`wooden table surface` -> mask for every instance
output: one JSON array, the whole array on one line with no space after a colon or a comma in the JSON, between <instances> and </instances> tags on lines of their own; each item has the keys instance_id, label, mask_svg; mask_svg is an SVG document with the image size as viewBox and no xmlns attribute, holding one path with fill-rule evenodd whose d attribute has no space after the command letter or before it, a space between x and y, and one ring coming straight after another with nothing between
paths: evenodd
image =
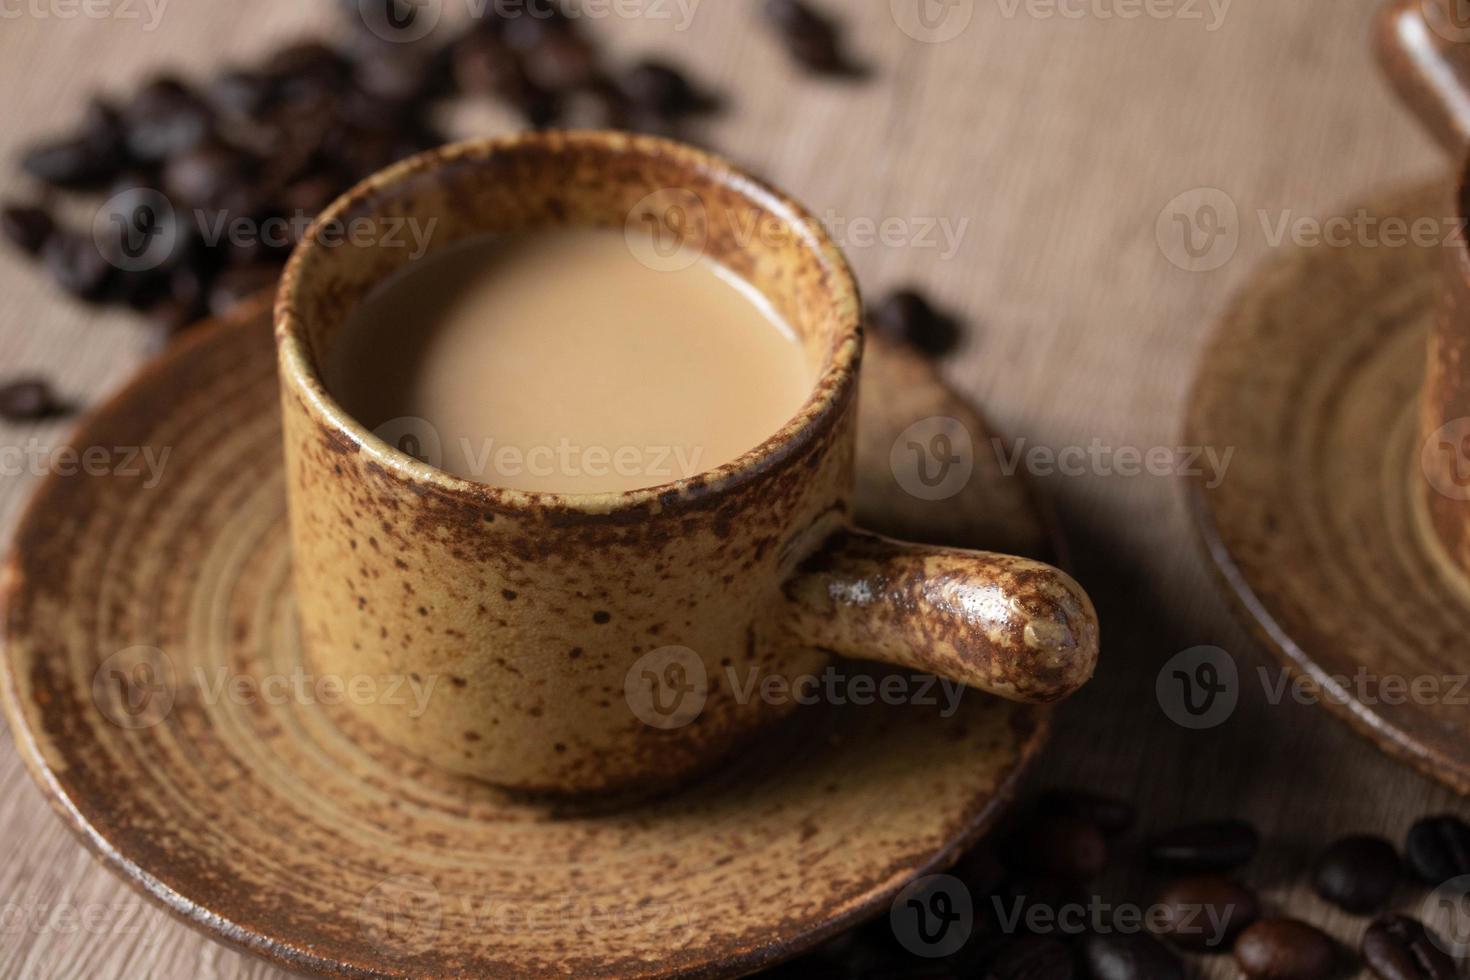
<instances>
[{"instance_id":1,"label":"wooden table surface","mask_svg":"<svg viewBox=\"0 0 1470 980\"><path fill-rule=\"evenodd\" d=\"M801 80L754 22L755 0L705 0L682 31L668 18L606 19L595 27L623 56L664 51L733 97L731 110L707 130L712 145L762 170L848 231L848 250L870 294L914 280L970 320L974 340L946 366L951 379L981 400L1002 432L1031 446L1174 447L1196 359L1215 319L1262 262L1279 257L1257 216L1323 216L1387 186L1439 178L1448 166L1392 100L1369 57L1369 0L1249 0L1140 5L1120 0L959 0L950 15L973 17L957 38L938 44L914 39L899 28L887 2L827 0L846 9L854 45L875 70L867 85ZM1237 713L1221 727L1192 733L1167 720L1153 692L1160 664L1183 649L1209 643L1229 650L1249 677L1270 662L1237 627L1196 546L1176 479L1096 473L1042 479L1074 537L1082 578L1096 596L1104 624L1105 665L1095 683L1062 713L1056 740L1029 786L1081 783L1137 800L1147 829L1205 816L1242 815L1262 826L1272 841L1247 875L1274 904L1325 926L1354 945L1364 923L1328 909L1302 884L1300 872L1317 844L1337 832L1377 831L1398 839L1416 816L1470 805L1384 757L1321 710L1287 701L1272 705L1260 684L1246 683ZM47 809L6 735L0 738L0 977L274 977L278 971L206 940L165 916L101 868ZM76 117L90 91L125 88L160 64L197 74L265 50L275 39L330 29L337 15L328 0L197 0L112 3L112 18L67 17L69 0L0 2L0 159ZM120 384L145 356L146 331L128 316L87 310L62 298L9 250L0 256L0 375L32 369L56 376L67 394L85 401ZM1160 216L1177 196L1200 187L1223 190L1239 208L1239 246L1232 260L1207 273L1181 270L1155 235ZM0 523L10 529L35 477L0 476ZM0 444L61 440L66 425L0 426ZM1145 880L1123 871L1106 885L1109 899L1140 901ZM861 221L895 219L903 244L864 242ZM0 169L0 197L30 191L9 164ZM1232 977L1229 961L1217 960L1201 976Z\"/></svg>"}]
</instances>

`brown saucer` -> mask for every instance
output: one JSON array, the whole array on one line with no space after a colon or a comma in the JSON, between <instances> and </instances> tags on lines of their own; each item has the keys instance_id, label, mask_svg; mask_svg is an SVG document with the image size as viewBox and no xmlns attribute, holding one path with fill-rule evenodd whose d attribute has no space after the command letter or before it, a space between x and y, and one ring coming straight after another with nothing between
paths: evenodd
<instances>
[{"instance_id":1,"label":"brown saucer","mask_svg":"<svg viewBox=\"0 0 1470 980\"><path fill-rule=\"evenodd\" d=\"M950 863L994 821L1047 732L1049 712L967 694L949 719L935 705L814 707L713 778L657 802L595 808L528 800L426 769L362 732L346 730L319 695L295 693L300 664L289 580L274 356L263 304L245 316L199 329L77 429L74 446L171 447L161 482L148 487L146 474L48 478L26 512L4 573L5 707L23 758L55 809L108 864L181 918L217 938L296 970L334 976L731 976L777 962L883 910L907 880ZM1020 481L994 480L993 453L977 451L976 474L960 497L919 505L897 487L888 448L911 423L932 413L956 417L988 448L983 422L920 361L877 342L863 383L885 397L865 404L861 477L869 526L937 535L948 526L953 543L1037 549L1046 537Z\"/></svg>"},{"instance_id":2,"label":"brown saucer","mask_svg":"<svg viewBox=\"0 0 1470 980\"><path fill-rule=\"evenodd\" d=\"M1236 450L1222 485L1212 490L1197 483L1190 487L1195 514L1211 555L1248 620L1272 651L1321 692L1311 695L1388 751L1462 793L1470 793L1470 689L1456 680L1470 670L1470 593L1422 522L1423 480L1416 416L1424 377L1426 344L1443 279L1441 248L1360 245L1302 250L1264 270L1227 315L1202 360L1187 425L1186 444ZM1438 185L1399 193L1367 206L1370 216L1416 218L1447 215L1448 190ZM1418 694L1400 688L1417 680L1425 685Z\"/></svg>"}]
</instances>

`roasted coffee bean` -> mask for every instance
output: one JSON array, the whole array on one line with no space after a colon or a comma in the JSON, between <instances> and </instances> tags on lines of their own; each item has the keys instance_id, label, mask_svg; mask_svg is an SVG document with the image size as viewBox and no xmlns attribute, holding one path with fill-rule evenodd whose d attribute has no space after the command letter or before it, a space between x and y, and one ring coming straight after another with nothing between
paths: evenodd
<instances>
[{"instance_id":1,"label":"roasted coffee bean","mask_svg":"<svg viewBox=\"0 0 1470 980\"><path fill-rule=\"evenodd\" d=\"M216 76L205 91L205 97L210 106L221 114L242 117L256 117L268 109L273 101L276 90L273 81L257 71L234 69Z\"/></svg>"},{"instance_id":2,"label":"roasted coffee bean","mask_svg":"<svg viewBox=\"0 0 1470 980\"><path fill-rule=\"evenodd\" d=\"M460 90L473 94L490 94L505 100L531 124L538 127L550 125L560 115L560 99L556 94L534 82L527 73L516 54L492 35L473 33L462 39L457 46L454 61L454 74Z\"/></svg>"},{"instance_id":3,"label":"roasted coffee bean","mask_svg":"<svg viewBox=\"0 0 1470 980\"><path fill-rule=\"evenodd\" d=\"M576 27L560 0L526 0L522 5L516 3L495 5L496 14L489 24L513 49L520 51L528 51L545 42L548 37L557 33L572 32Z\"/></svg>"},{"instance_id":4,"label":"roasted coffee bean","mask_svg":"<svg viewBox=\"0 0 1470 980\"><path fill-rule=\"evenodd\" d=\"M36 145L22 155L22 168L29 174L52 185L69 188L90 188L99 186L114 178L127 162L123 145L122 124L118 113L110 104L94 98L88 105L79 128L74 135Z\"/></svg>"},{"instance_id":5,"label":"roasted coffee bean","mask_svg":"<svg viewBox=\"0 0 1470 980\"><path fill-rule=\"evenodd\" d=\"M1039 805L1040 812L1073 816L1088 820L1110 837L1120 836L1132 828L1136 820L1136 811L1132 804L1127 801L1082 790L1053 789L1042 795Z\"/></svg>"},{"instance_id":6,"label":"roasted coffee bean","mask_svg":"<svg viewBox=\"0 0 1470 980\"><path fill-rule=\"evenodd\" d=\"M1318 859L1313 878L1314 888L1320 897L1352 913L1370 914L1384 907L1392 897L1401 875L1401 861L1393 845L1381 838L1368 836L1344 838L1331 845Z\"/></svg>"},{"instance_id":7,"label":"roasted coffee bean","mask_svg":"<svg viewBox=\"0 0 1470 980\"><path fill-rule=\"evenodd\" d=\"M1107 933L1091 934L1083 941L1083 953L1089 976L1094 980L1184 980L1185 973L1181 959L1164 944L1146 933L1113 931Z\"/></svg>"},{"instance_id":8,"label":"roasted coffee bean","mask_svg":"<svg viewBox=\"0 0 1470 980\"><path fill-rule=\"evenodd\" d=\"M48 272L56 283L67 292L79 298L93 300L100 298L106 290L114 270L90 235L82 235L64 230L57 230L48 239L42 251L42 258Z\"/></svg>"},{"instance_id":9,"label":"roasted coffee bean","mask_svg":"<svg viewBox=\"0 0 1470 980\"><path fill-rule=\"evenodd\" d=\"M48 382L39 378L19 378L0 384L0 418L14 422L40 420L65 412L65 405L56 397Z\"/></svg>"},{"instance_id":10,"label":"roasted coffee bean","mask_svg":"<svg viewBox=\"0 0 1470 980\"><path fill-rule=\"evenodd\" d=\"M216 276L210 286L208 297L208 309L212 316L223 316L240 303L276 286L282 269L274 265L251 265L227 269Z\"/></svg>"},{"instance_id":11,"label":"roasted coffee bean","mask_svg":"<svg viewBox=\"0 0 1470 980\"><path fill-rule=\"evenodd\" d=\"M967 853L958 861L950 873L963 882L975 898L984 898L995 894L1003 885L1007 874L1004 866L989 847L982 846Z\"/></svg>"},{"instance_id":12,"label":"roasted coffee bean","mask_svg":"<svg viewBox=\"0 0 1470 980\"><path fill-rule=\"evenodd\" d=\"M99 98L93 98L88 103L83 115L79 135L93 146L100 155L113 156L122 152L125 136L123 120L121 114L111 103Z\"/></svg>"},{"instance_id":13,"label":"roasted coffee bean","mask_svg":"<svg viewBox=\"0 0 1470 980\"><path fill-rule=\"evenodd\" d=\"M1234 952L1236 963L1245 974L1254 980L1323 980L1333 975L1337 962L1337 949L1332 939L1318 929L1296 920L1278 918L1262 920L1249 927L1238 939Z\"/></svg>"},{"instance_id":14,"label":"roasted coffee bean","mask_svg":"<svg viewBox=\"0 0 1470 980\"><path fill-rule=\"evenodd\" d=\"M123 123L128 151L137 160L146 163L158 163L203 141L212 130L213 122L211 110L193 91L177 79L166 76L153 80L136 94L123 113Z\"/></svg>"},{"instance_id":15,"label":"roasted coffee bean","mask_svg":"<svg viewBox=\"0 0 1470 980\"><path fill-rule=\"evenodd\" d=\"M433 94L437 84L435 67L430 59L412 49L396 46L387 52L357 61L354 71L354 83L363 93L396 107L413 107Z\"/></svg>"},{"instance_id":16,"label":"roasted coffee bean","mask_svg":"<svg viewBox=\"0 0 1470 980\"><path fill-rule=\"evenodd\" d=\"M1003 948L993 961L985 974L986 980L1070 980L1078 974L1070 948L1062 940L1045 936L1023 936Z\"/></svg>"},{"instance_id":17,"label":"roasted coffee bean","mask_svg":"<svg viewBox=\"0 0 1470 980\"><path fill-rule=\"evenodd\" d=\"M1417 876L1427 884L1437 886L1454 878L1470 874L1470 825L1452 814L1422 819L1412 827L1408 836L1406 850L1409 865Z\"/></svg>"},{"instance_id":18,"label":"roasted coffee bean","mask_svg":"<svg viewBox=\"0 0 1470 980\"><path fill-rule=\"evenodd\" d=\"M1031 870L1077 881L1088 881L1106 869L1108 858L1107 842L1102 832L1093 824L1080 818L1063 815L1048 815L1036 818L1022 831L1019 840L1023 865Z\"/></svg>"},{"instance_id":19,"label":"roasted coffee bean","mask_svg":"<svg viewBox=\"0 0 1470 980\"><path fill-rule=\"evenodd\" d=\"M1455 961L1419 921L1405 916L1391 915L1375 921L1366 932L1362 944L1362 956L1375 975L1383 980L1456 980L1458 973Z\"/></svg>"},{"instance_id":20,"label":"roasted coffee bean","mask_svg":"<svg viewBox=\"0 0 1470 980\"><path fill-rule=\"evenodd\" d=\"M767 19L777 30L791 55L799 64L816 73L836 75L855 74L856 68L844 53L837 24L802 0L766 0L764 12Z\"/></svg>"},{"instance_id":21,"label":"roasted coffee bean","mask_svg":"<svg viewBox=\"0 0 1470 980\"><path fill-rule=\"evenodd\" d=\"M953 350L960 337L959 325L954 319L936 310L916 289L903 289L891 294L873 308L869 320L880 332L905 343L931 357L943 356Z\"/></svg>"},{"instance_id":22,"label":"roasted coffee bean","mask_svg":"<svg viewBox=\"0 0 1470 980\"><path fill-rule=\"evenodd\" d=\"M18 248L30 255L38 255L55 228L55 223L49 212L38 206L6 205L0 212L0 232Z\"/></svg>"},{"instance_id":23,"label":"roasted coffee bean","mask_svg":"<svg viewBox=\"0 0 1470 980\"><path fill-rule=\"evenodd\" d=\"M22 169L29 175L54 186L69 188L89 188L110 179L116 164L98 153L93 145L84 137L69 137L36 145L24 152L21 159Z\"/></svg>"},{"instance_id":24,"label":"roasted coffee bean","mask_svg":"<svg viewBox=\"0 0 1470 980\"><path fill-rule=\"evenodd\" d=\"M510 86L519 83L515 78L521 71L517 55L495 35L480 31L472 31L460 38L452 47L452 70L458 89L467 94L498 94Z\"/></svg>"},{"instance_id":25,"label":"roasted coffee bean","mask_svg":"<svg viewBox=\"0 0 1470 980\"><path fill-rule=\"evenodd\" d=\"M577 89L591 82L598 73L598 59L594 45L579 35L565 30L549 34L525 53L523 63L528 75L539 86L557 92Z\"/></svg>"},{"instance_id":26,"label":"roasted coffee bean","mask_svg":"<svg viewBox=\"0 0 1470 980\"><path fill-rule=\"evenodd\" d=\"M1181 948L1193 951L1218 951L1227 949L1239 933L1259 918L1260 906L1256 896L1243 886L1225 877L1208 875L1179 879L1166 886L1155 902L1161 912L1161 935Z\"/></svg>"},{"instance_id":27,"label":"roasted coffee bean","mask_svg":"<svg viewBox=\"0 0 1470 980\"><path fill-rule=\"evenodd\" d=\"M263 73L273 80L283 98L313 97L321 93L330 91L346 81L351 71L351 64L343 54L327 44L312 39L292 44L278 50L269 57L263 67Z\"/></svg>"},{"instance_id":28,"label":"roasted coffee bean","mask_svg":"<svg viewBox=\"0 0 1470 980\"><path fill-rule=\"evenodd\" d=\"M1148 853L1151 861L1156 867L1186 872L1229 871L1247 863L1252 859L1259 845L1259 835L1253 827L1243 821L1229 820L1182 827L1158 836L1149 844Z\"/></svg>"},{"instance_id":29,"label":"roasted coffee bean","mask_svg":"<svg viewBox=\"0 0 1470 980\"><path fill-rule=\"evenodd\" d=\"M170 159L164 167L162 178L163 190L170 199L182 206L193 208L218 207L226 203L232 191L241 190L254 174L255 164L247 155L211 138Z\"/></svg>"},{"instance_id":30,"label":"roasted coffee bean","mask_svg":"<svg viewBox=\"0 0 1470 980\"><path fill-rule=\"evenodd\" d=\"M636 65L623 75L619 83L621 91L629 102L638 107L665 117L674 118L707 111L714 108L714 101L694 86L683 73L673 66L661 61L647 60Z\"/></svg>"}]
</instances>

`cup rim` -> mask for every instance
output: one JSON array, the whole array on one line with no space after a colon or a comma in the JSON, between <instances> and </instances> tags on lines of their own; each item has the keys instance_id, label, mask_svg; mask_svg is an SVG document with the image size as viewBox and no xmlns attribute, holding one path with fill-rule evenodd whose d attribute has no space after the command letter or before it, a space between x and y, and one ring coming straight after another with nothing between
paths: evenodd
<instances>
[{"instance_id":1,"label":"cup rim","mask_svg":"<svg viewBox=\"0 0 1470 980\"><path fill-rule=\"evenodd\" d=\"M859 288L846 257L817 217L789 195L716 154L666 138L604 130L542 130L450 143L404 159L360 181L325 208L308 227L284 269L274 307L274 330L283 385L293 385L316 415L334 428L350 447L396 477L501 510L550 509L573 513L606 515L710 498L739 488L796 455L835 424L851 401L862 353L863 318ZM348 212L374 211L377 200L408 179L465 160L484 159L531 145L544 149L593 148L618 154L671 159L703 180L721 183L764 208L790 226L821 263L837 316L830 357L812 382L810 392L794 416L762 443L720 466L679 480L634 490L567 493L525 491L463 478L422 462L388 444L351 416L326 390L318 365L312 357L299 301L305 286L303 272L322 249L321 230Z\"/></svg>"}]
</instances>

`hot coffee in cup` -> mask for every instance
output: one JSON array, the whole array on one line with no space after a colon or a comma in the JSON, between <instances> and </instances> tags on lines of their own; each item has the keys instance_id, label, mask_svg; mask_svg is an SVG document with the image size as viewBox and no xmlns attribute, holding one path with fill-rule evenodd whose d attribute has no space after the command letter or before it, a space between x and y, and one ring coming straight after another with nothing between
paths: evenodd
<instances>
[{"instance_id":1,"label":"hot coffee in cup","mask_svg":"<svg viewBox=\"0 0 1470 980\"><path fill-rule=\"evenodd\" d=\"M797 678L820 672L834 656L868 659L943 676L985 693L1041 703L1066 697L1091 676L1098 654L1097 620L1085 593L1063 572L1024 558L902 544L851 526L856 384L861 351L861 308L849 267L820 224L795 202L712 155L667 141L616 133L538 133L443 148L397 165L352 190L320 216L287 267L276 313L297 600L307 655L324 675L380 674L443 678L423 713L380 702L352 707L384 737L440 767L511 787L562 792L649 788L713 765L796 706L740 691L729 676ZM407 220L433 229L424 257L364 237L328 234L343 223ZM646 450L684 446L691 472L652 473Z\"/></svg>"}]
</instances>

